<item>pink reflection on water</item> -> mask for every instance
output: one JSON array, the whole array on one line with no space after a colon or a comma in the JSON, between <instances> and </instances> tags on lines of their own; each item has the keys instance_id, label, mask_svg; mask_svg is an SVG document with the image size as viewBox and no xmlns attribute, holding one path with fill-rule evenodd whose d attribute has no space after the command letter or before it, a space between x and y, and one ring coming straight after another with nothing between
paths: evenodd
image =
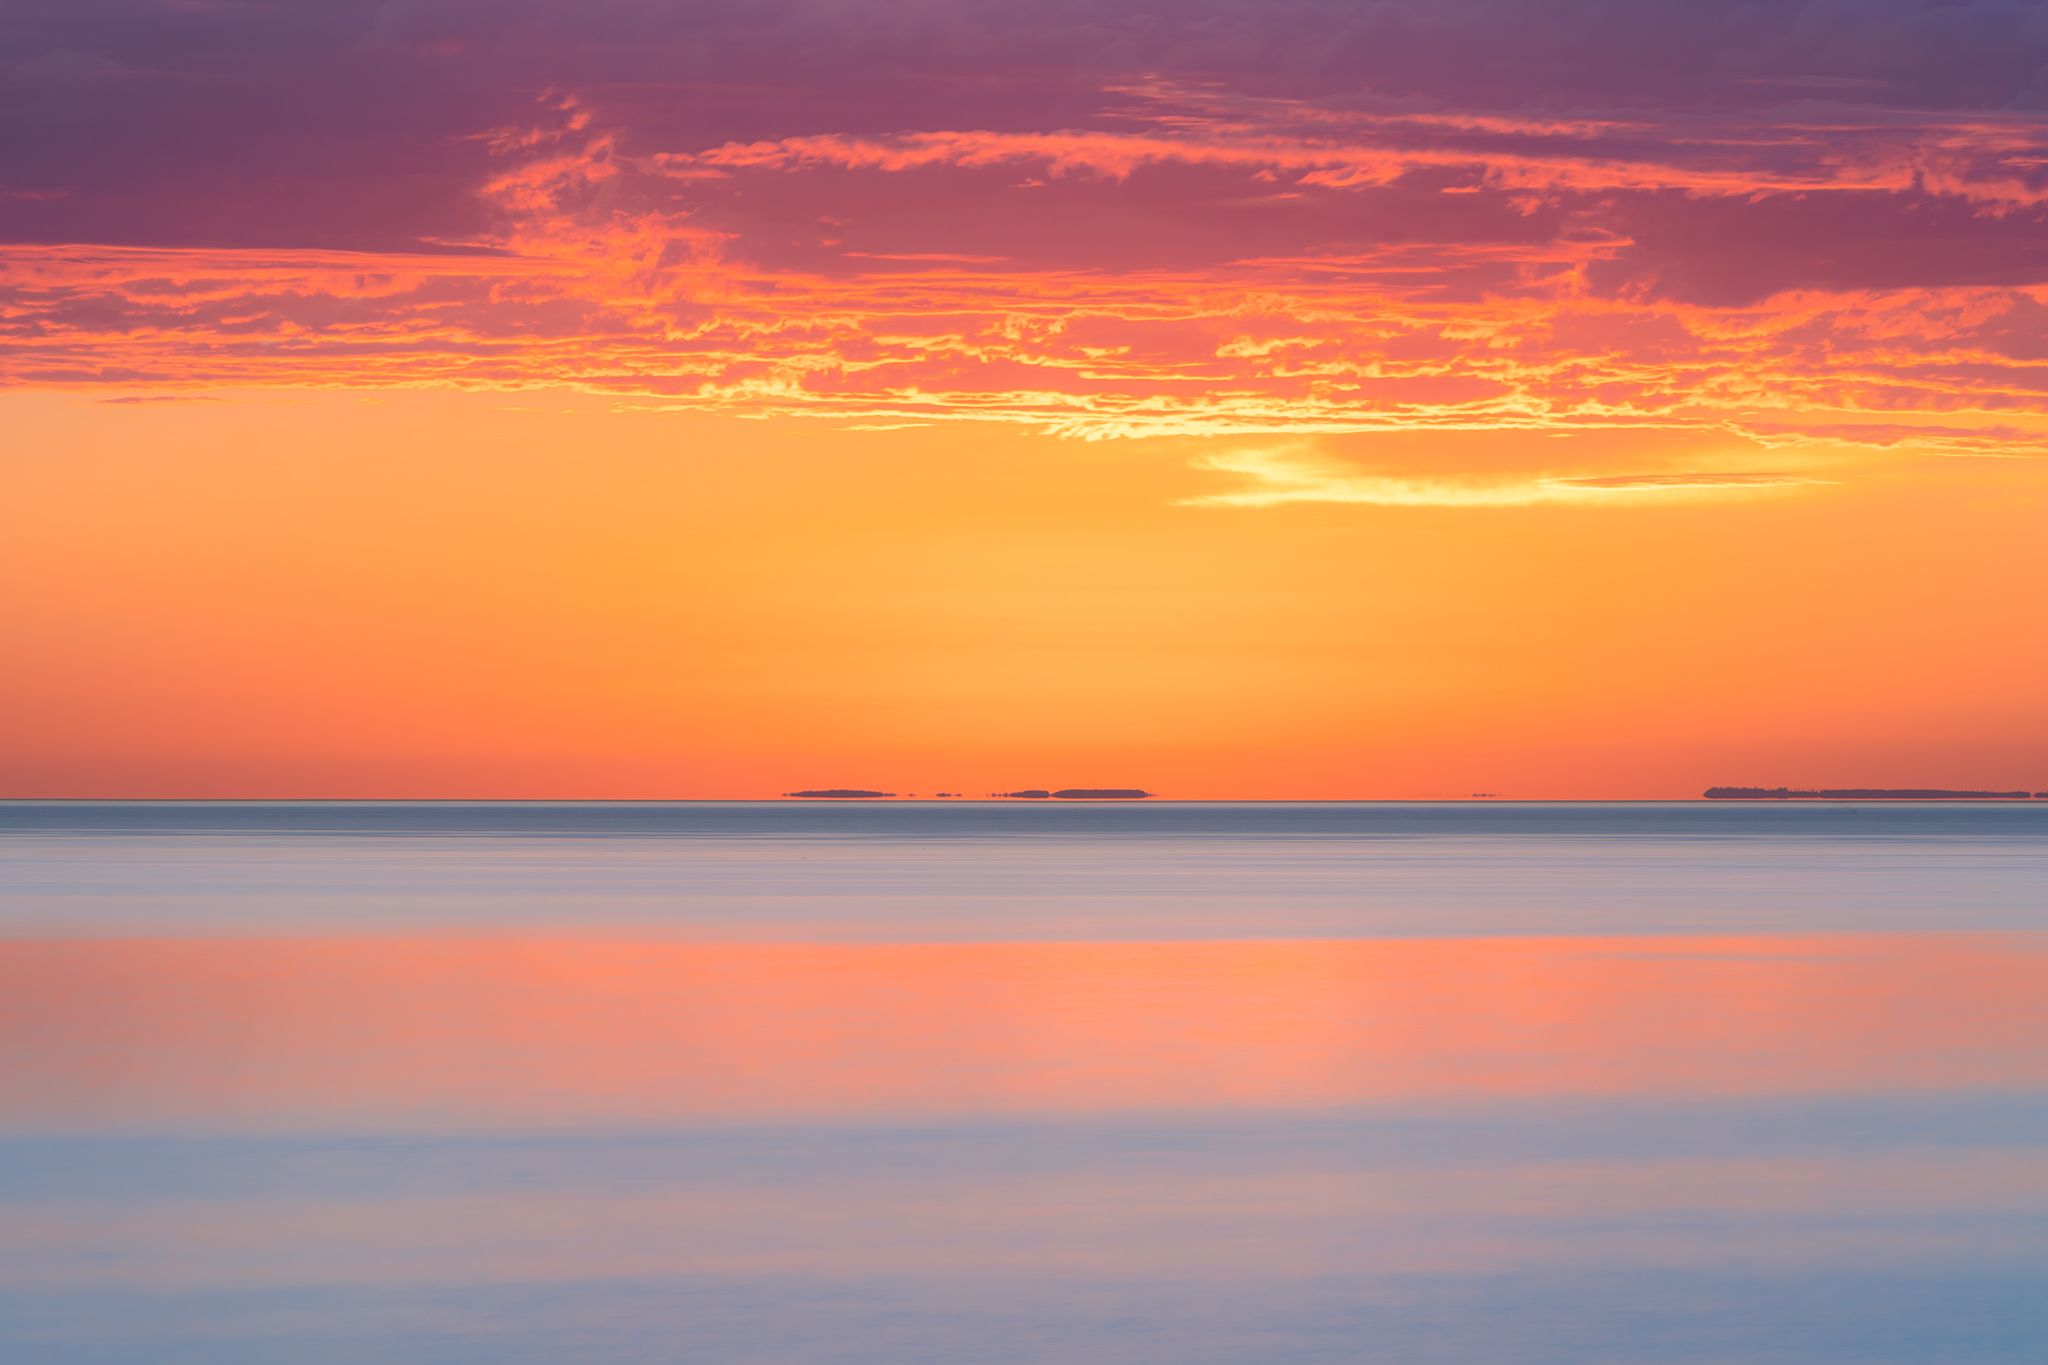
<instances>
[{"instance_id":1,"label":"pink reflection on water","mask_svg":"<svg viewBox=\"0 0 2048 1365\"><path fill-rule=\"evenodd\" d=\"M2048 1074L2048 935L1816 935L1810 936L860 945L486 938L22 940L0 943L0 1123L21 1130L104 1125L445 1127L834 1116L1072 1113L1243 1107L1307 1107L1479 1097L1790 1094L2042 1086Z\"/></svg>"}]
</instances>

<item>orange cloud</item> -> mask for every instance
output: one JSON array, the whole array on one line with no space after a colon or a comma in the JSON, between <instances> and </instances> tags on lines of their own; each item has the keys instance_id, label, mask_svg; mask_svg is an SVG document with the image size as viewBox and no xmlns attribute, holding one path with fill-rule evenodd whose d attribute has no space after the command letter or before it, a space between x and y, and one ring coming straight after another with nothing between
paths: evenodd
<instances>
[{"instance_id":1,"label":"orange cloud","mask_svg":"<svg viewBox=\"0 0 2048 1365\"><path fill-rule=\"evenodd\" d=\"M0 248L0 379L19 385L115 385L139 391L273 385L580 389L637 407L831 419L868 428L934 420L1015 423L1069 437L1332 437L1391 432L1724 432L1734 446L1827 462L1908 453L2032 456L2048 430L2048 263L2007 252L1992 278L1890 284L1908 262L1789 244L1762 266L1733 259L1727 244L1682 242L1705 206L1780 215L1786 231L1824 238L1846 215L1932 212L1947 232L2027 233L2039 196L2027 174L2042 129L2026 119L1877 116L1775 124L1535 119L1484 114L1350 111L1153 85L1128 129L813 134L674 152L638 152L580 102L553 95L546 127L489 135L505 165L478 188L499 225L480 240L405 253L17 245ZM1202 500L1235 505L1306 499L1428 505L1531 505L1791 488L1820 481L1808 470L1530 469L1519 482L1477 484L1455 467L1371 474L1222 452L1210 465L1255 477L1253 489ZM970 182L1043 227L1144 210L1167 232L1151 263L1092 264L1126 247L1114 234L1062 246L972 215L941 239L887 207L903 194L928 194L934 216L957 212ZM1182 203L1243 216L1244 232L1179 239ZM1341 242L1315 236L1363 213L1393 215ZM1769 289L1771 270L1786 279L1844 273L1840 285ZM748 205L775 196L775 232Z\"/></svg>"}]
</instances>

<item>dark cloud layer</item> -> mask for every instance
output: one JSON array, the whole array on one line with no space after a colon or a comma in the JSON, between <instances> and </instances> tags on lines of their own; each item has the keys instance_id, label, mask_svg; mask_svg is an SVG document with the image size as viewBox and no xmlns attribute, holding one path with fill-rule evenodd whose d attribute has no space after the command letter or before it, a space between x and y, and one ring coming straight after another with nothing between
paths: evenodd
<instances>
[{"instance_id":1,"label":"dark cloud layer","mask_svg":"<svg viewBox=\"0 0 2048 1365\"><path fill-rule=\"evenodd\" d=\"M823 132L877 135L930 127L1018 131L1116 124L1118 84L1157 78L1270 98L1579 116L1777 117L1789 108L2031 112L2048 108L2048 8L2035 3L1839 0L1784 4L1599 0L1443 0L1428 4L1293 0L994 3L990 0L576 0L234 0L14 0L0 18L0 124L8 128L0 232L8 239L388 248L404 242L475 235L487 226L473 190L488 158L480 134L519 122L545 90L574 89L618 127L625 152L675 150Z\"/></svg>"}]
</instances>

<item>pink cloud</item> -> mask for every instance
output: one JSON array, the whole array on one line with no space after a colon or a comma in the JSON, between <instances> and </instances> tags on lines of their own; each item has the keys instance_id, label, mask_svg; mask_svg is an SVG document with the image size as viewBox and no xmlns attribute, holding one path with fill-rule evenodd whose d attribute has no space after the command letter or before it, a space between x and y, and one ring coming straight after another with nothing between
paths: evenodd
<instances>
[{"instance_id":1,"label":"pink cloud","mask_svg":"<svg viewBox=\"0 0 2048 1365\"><path fill-rule=\"evenodd\" d=\"M1757 450L2031 456L2048 427L2048 121L2031 114L1824 108L1565 113L1256 95L1162 78L1103 85L1092 125L795 132L676 145L592 95L548 92L518 121L472 133L467 230L374 251L214 245L0 245L0 382L194 391L217 385L571 387L638 404L890 425L937 420L1011 422L1073 437L1329 438L1387 432L1721 431ZM1531 499L1786 486L1805 473L1558 470Z\"/></svg>"}]
</instances>

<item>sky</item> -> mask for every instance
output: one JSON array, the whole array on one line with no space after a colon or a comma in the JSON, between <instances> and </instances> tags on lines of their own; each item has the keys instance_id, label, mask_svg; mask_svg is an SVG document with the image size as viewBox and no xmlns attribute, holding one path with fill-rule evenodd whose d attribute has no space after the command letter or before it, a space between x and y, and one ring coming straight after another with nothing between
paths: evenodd
<instances>
[{"instance_id":1,"label":"sky","mask_svg":"<svg viewBox=\"0 0 2048 1365\"><path fill-rule=\"evenodd\" d=\"M10 0L0 15L0 786L6 796L752 797L830 785L926 794L1102 784L1184 797L1677 797L1714 784L2048 788L2048 636L2041 605L2048 471L2048 8L2015 0L1633 0L728 0Z\"/></svg>"}]
</instances>

